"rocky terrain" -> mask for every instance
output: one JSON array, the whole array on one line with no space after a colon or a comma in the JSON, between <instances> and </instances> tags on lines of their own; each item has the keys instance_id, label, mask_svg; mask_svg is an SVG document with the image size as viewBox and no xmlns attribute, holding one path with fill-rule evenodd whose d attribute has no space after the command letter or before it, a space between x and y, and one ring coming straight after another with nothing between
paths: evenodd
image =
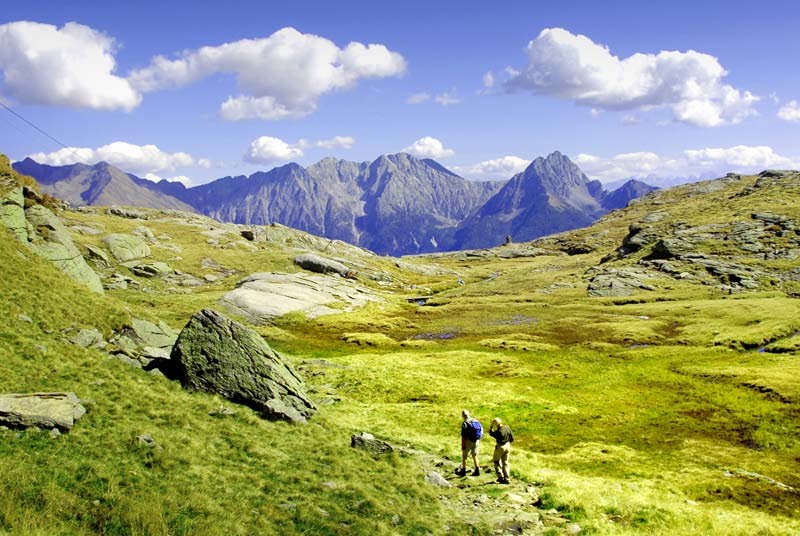
<instances>
[{"instance_id":1,"label":"rocky terrain","mask_svg":"<svg viewBox=\"0 0 800 536\"><path fill-rule=\"evenodd\" d=\"M47 195L0 160L0 252L4 256L0 334L0 533L275 533L482 534L797 533L800 483L797 479L800 324L800 172L772 170L753 176L732 176L651 193L581 229L495 247L395 258L279 225L240 225L173 208L72 206ZM561 200L541 210L605 210L591 183L558 156L538 161L498 198L521 214L544 198ZM498 415L514 429L511 486L497 484L490 468L491 438L483 439L480 477L457 477L459 413L466 406L485 423ZM330 162L330 172L359 174L361 168ZM568 172L571 183L548 183L554 174ZM507 225L491 211L482 225Z\"/></svg>"}]
</instances>

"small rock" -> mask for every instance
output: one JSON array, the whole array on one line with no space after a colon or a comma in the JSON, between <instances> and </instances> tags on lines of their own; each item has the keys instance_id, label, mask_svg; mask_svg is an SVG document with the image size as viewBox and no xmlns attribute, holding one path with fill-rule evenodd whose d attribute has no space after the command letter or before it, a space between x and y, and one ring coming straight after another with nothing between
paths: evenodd
<instances>
[{"instance_id":1,"label":"small rock","mask_svg":"<svg viewBox=\"0 0 800 536\"><path fill-rule=\"evenodd\" d=\"M441 487L448 488L452 486L452 484L436 471L429 471L425 476L424 480L428 483L435 486Z\"/></svg>"},{"instance_id":2,"label":"small rock","mask_svg":"<svg viewBox=\"0 0 800 536\"><path fill-rule=\"evenodd\" d=\"M136 444L141 447L160 449L160 447L152 436L148 434L142 434L136 437Z\"/></svg>"},{"instance_id":3,"label":"small rock","mask_svg":"<svg viewBox=\"0 0 800 536\"><path fill-rule=\"evenodd\" d=\"M505 499L509 502L519 504L524 504L529 501L528 500L520 495L513 493L509 493L511 492L505 494Z\"/></svg>"},{"instance_id":4,"label":"small rock","mask_svg":"<svg viewBox=\"0 0 800 536\"><path fill-rule=\"evenodd\" d=\"M241 232L240 230L240 235L244 238L249 241L253 241L255 240L255 236L254 231L250 230L242 230Z\"/></svg>"},{"instance_id":5,"label":"small rock","mask_svg":"<svg viewBox=\"0 0 800 536\"><path fill-rule=\"evenodd\" d=\"M391 519L391 523L393 526L397 526L400 525L401 521L401 519L399 515L398 514L394 514Z\"/></svg>"},{"instance_id":6,"label":"small rock","mask_svg":"<svg viewBox=\"0 0 800 536\"><path fill-rule=\"evenodd\" d=\"M116 216L131 219L147 219L147 215L142 212L137 210L124 208L116 206L112 206L112 207L108 209L108 213Z\"/></svg>"},{"instance_id":7,"label":"small rock","mask_svg":"<svg viewBox=\"0 0 800 536\"><path fill-rule=\"evenodd\" d=\"M580 525L576 524L572 523L574 524L570 524L565 527L565 532L568 534L577 534L581 532L581 528Z\"/></svg>"},{"instance_id":8,"label":"small rock","mask_svg":"<svg viewBox=\"0 0 800 536\"><path fill-rule=\"evenodd\" d=\"M95 328L91 328L89 329L82 329L74 336L70 339L70 343L85 348L91 347L98 348L102 348L106 346L106 343L101 333Z\"/></svg>"},{"instance_id":9,"label":"small rock","mask_svg":"<svg viewBox=\"0 0 800 536\"><path fill-rule=\"evenodd\" d=\"M17 317L18 320L22 322L32 323L34 321L28 316L23 314L19 314Z\"/></svg>"},{"instance_id":10,"label":"small rock","mask_svg":"<svg viewBox=\"0 0 800 536\"><path fill-rule=\"evenodd\" d=\"M372 434L365 432L351 436L351 447L365 450L374 455L380 455L392 452L394 449L392 445L387 442L377 439Z\"/></svg>"},{"instance_id":11,"label":"small rock","mask_svg":"<svg viewBox=\"0 0 800 536\"><path fill-rule=\"evenodd\" d=\"M321 482L321 486L330 489L337 489L338 487L337 483L332 481Z\"/></svg>"},{"instance_id":12,"label":"small rock","mask_svg":"<svg viewBox=\"0 0 800 536\"><path fill-rule=\"evenodd\" d=\"M221 405L217 408L212 410L207 413L211 416L223 417L228 416L232 416L237 413L232 409Z\"/></svg>"},{"instance_id":13,"label":"small rock","mask_svg":"<svg viewBox=\"0 0 800 536\"><path fill-rule=\"evenodd\" d=\"M60 430L57 428L52 428L50 431L50 437L53 439L55 439L62 435L61 434Z\"/></svg>"}]
</instances>

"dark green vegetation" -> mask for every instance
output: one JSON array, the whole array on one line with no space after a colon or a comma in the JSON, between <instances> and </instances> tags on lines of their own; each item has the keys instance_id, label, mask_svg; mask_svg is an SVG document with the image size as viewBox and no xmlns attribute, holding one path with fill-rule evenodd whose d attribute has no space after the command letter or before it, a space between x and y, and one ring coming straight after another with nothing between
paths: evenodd
<instances>
[{"instance_id":1,"label":"dark green vegetation","mask_svg":"<svg viewBox=\"0 0 800 536\"><path fill-rule=\"evenodd\" d=\"M800 314L797 232L789 227L800 220L800 177L793 175L734 178L658 192L586 229L526 244L425 258L358 257L360 281L386 298L359 311L311 319L292 313L258 329L276 349L291 357L316 397L340 396L341 402L321 408L306 427L263 421L252 411L207 394L183 392L179 384L134 369L100 351L69 345L64 328L95 326L106 335L134 317L163 320L178 329L200 308L211 306L243 276L254 271L296 271L290 260L301 250L345 257L349 250L282 228L266 228L271 239L246 245L222 234L210 245L202 227L183 224L179 215L154 214L149 220L129 220L97 212L61 212L68 225L102 225L104 233L129 232L143 224L182 251L153 247L153 258L200 277L205 256L239 272L194 289L174 288L160 280L140 279L144 290L111 290L101 297L76 286L4 231L0 235L3 274L0 285L0 392L68 390L93 403L71 432L53 440L46 432L0 431L0 533L23 534L360 534L491 533L491 522L470 508L471 528L453 507L461 490L429 487L413 457L394 455L377 460L348 447L350 434L361 430L455 460L460 409L467 407L485 423L498 415L515 430L512 477L542 485L542 508L554 508L592 534L794 534L800 531L800 365L798 361ZM632 272L652 289L608 297L587 297L587 286L598 273ZM137 446L139 434L151 434L163 451ZM73 234L80 246L101 245L100 236ZM233 416L208 415L222 404L236 410ZM677 240L684 249L663 253L664 240ZM773 222L752 217L764 213L787 218ZM492 497L505 493L490 484L484 492ZM406 298L432 296L423 307ZM383 282L365 276L374 272L385 274Z\"/></svg>"}]
</instances>

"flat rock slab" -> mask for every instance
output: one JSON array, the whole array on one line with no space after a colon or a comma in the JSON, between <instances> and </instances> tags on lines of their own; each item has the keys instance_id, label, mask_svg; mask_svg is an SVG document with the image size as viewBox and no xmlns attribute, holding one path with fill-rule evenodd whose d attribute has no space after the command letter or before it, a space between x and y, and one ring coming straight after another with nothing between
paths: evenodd
<instances>
[{"instance_id":1,"label":"flat rock slab","mask_svg":"<svg viewBox=\"0 0 800 536\"><path fill-rule=\"evenodd\" d=\"M223 296L220 303L233 313L239 314L256 324L266 323L271 319L292 312L303 312L310 318L337 313L348 312L372 302L382 302L382 297L355 282L338 277L312 274L255 273L239 281L237 288Z\"/></svg>"},{"instance_id":2,"label":"flat rock slab","mask_svg":"<svg viewBox=\"0 0 800 536\"><path fill-rule=\"evenodd\" d=\"M63 431L67 431L71 429L75 421L86 413L86 409L74 393L54 392L53 393L7 394L0 395L0 424L14 428L21 428L36 427L52 429L57 428Z\"/></svg>"}]
</instances>

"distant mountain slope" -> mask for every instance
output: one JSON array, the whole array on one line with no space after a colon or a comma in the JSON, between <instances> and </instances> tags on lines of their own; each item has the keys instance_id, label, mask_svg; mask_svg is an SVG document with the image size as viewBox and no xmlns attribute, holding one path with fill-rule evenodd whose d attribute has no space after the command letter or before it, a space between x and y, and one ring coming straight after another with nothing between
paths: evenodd
<instances>
[{"instance_id":1,"label":"distant mountain slope","mask_svg":"<svg viewBox=\"0 0 800 536\"><path fill-rule=\"evenodd\" d=\"M93 165L77 164L65 166L52 166L40 164L29 158L22 161L14 163L13 167L17 172L34 177L41 186L41 191L76 205L112 205L116 204L166 209L175 209L194 212L193 208L186 203L157 189L146 187L141 184L151 182L136 178L104 162Z\"/></svg>"},{"instance_id":2,"label":"distant mountain slope","mask_svg":"<svg viewBox=\"0 0 800 536\"><path fill-rule=\"evenodd\" d=\"M518 242L590 224L609 210L623 206L632 198L649 191L647 186L636 182L609 194L598 181L590 181L568 157L556 152L545 158L537 158L526 170L508 181L486 182L468 181L431 159L419 159L404 153L380 156L372 162L356 162L326 158L307 168L293 163L247 176L227 177L192 188L164 181L157 183L126 174L106 164L55 167L40 165L29 159L14 165L18 170L39 180L45 192L77 204L124 204L158 208L192 209L222 221L263 225L275 222L332 239L339 239L382 254L401 255L498 245L509 234Z\"/></svg>"},{"instance_id":3,"label":"distant mountain slope","mask_svg":"<svg viewBox=\"0 0 800 536\"><path fill-rule=\"evenodd\" d=\"M594 185L590 189L590 181L576 165L558 151L545 158L540 157L535 160L522 172L516 175L476 213L463 223L456 236L456 243L461 249L486 247L497 245L502 238L509 235L515 240L526 241L552 233L589 225L607 211L600 202L604 191Z\"/></svg>"},{"instance_id":4,"label":"distant mountain slope","mask_svg":"<svg viewBox=\"0 0 800 536\"><path fill-rule=\"evenodd\" d=\"M608 192L604 192L601 196L601 202L604 208L609 211L624 208L632 200L643 196L660 188L652 186L636 179L631 179L615 190Z\"/></svg>"}]
</instances>

